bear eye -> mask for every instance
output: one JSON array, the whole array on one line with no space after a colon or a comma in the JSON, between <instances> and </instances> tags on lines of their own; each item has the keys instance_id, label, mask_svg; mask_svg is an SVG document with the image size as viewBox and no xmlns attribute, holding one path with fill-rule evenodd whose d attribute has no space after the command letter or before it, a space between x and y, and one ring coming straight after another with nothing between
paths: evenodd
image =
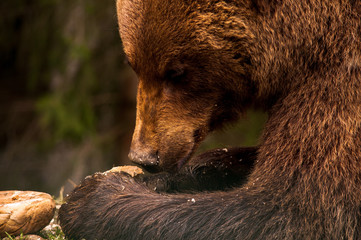
<instances>
[{"instance_id":1,"label":"bear eye","mask_svg":"<svg viewBox=\"0 0 361 240\"><path fill-rule=\"evenodd\" d=\"M168 80L177 82L185 78L186 72L184 68L182 67L178 67L180 68L175 68L167 70L165 74L165 78Z\"/></svg>"}]
</instances>

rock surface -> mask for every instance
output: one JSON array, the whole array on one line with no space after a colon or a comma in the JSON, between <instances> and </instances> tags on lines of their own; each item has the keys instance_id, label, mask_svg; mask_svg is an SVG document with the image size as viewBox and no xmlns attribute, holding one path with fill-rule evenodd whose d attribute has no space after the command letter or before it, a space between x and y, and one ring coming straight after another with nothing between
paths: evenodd
<instances>
[{"instance_id":1,"label":"rock surface","mask_svg":"<svg viewBox=\"0 0 361 240\"><path fill-rule=\"evenodd\" d=\"M6 232L11 235L34 233L42 229L50 222L53 217L55 209L55 203L53 199L49 194L30 191L0 191L0 237L6 237Z\"/></svg>"},{"instance_id":2,"label":"rock surface","mask_svg":"<svg viewBox=\"0 0 361 240\"><path fill-rule=\"evenodd\" d=\"M114 167L111 169L103 173L106 173L104 174L111 172L124 172L132 176L133 177L138 176L136 175L144 174L143 170L141 168L134 166L120 166L118 167Z\"/></svg>"}]
</instances>

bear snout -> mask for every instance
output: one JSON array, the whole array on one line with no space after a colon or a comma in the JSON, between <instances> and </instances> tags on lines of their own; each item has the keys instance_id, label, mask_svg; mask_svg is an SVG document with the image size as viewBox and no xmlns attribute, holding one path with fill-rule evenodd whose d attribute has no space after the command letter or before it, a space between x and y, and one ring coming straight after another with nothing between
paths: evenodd
<instances>
[{"instance_id":1,"label":"bear snout","mask_svg":"<svg viewBox=\"0 0 361 240\"><path fill-rule=\"evenodd\" d=\"M147 171L152 173L161 171L161 169L159 167L159 157L157 152L153 153L136 150L131 149L128 155L129 159L134 163L141 166L142 167Z\"/></svg>"}]
</instances>

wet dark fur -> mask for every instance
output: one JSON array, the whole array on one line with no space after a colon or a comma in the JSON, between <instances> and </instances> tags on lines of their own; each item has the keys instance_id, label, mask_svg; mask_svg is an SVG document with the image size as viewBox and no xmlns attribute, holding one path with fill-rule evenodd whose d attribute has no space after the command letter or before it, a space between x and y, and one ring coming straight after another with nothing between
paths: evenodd
<instances>
[{"instance_id":1,"label":"wet dark fur","mask_svg":"<svg viewBox=\"0 0 361 240\"><path fill-rule=\"evenodd\" d=\"M232 148L230 149L217 149L200 155L192 159L182 170L175 174L163 173L145 176L140 175L133 178L125 173L97 173L84 179L80 185L76 187L67 199L67 204L63 204L59 213L59 217L62 227L68 238L75 239L198 239L208 238L206 232L201 233L200 224L208 223L208 218L200 216L195 218L188 214L192 211L189 205L199 204L207 214L218 209L207 210L207 204L214 205L212 198L216 197L222 202L231 200L234 196L218 190L227 190L231 192L234 187L242 185L250 172L257 156L257 148ZM163 231L164 224L169 221L173 222L175 229ZM185 228L186 222L190 222L197 221L192 228ZM214 191L214 193L202 194L195 194L195 191ZM233 211L230 205L223 213L227 215ZM179 212L179 215L169 218L168 214ZM212 233L215 239L223 235ZM213 223L216 227L222 219L220 219ZM235 198L234 205L238 202ZM184 192L181 196L178 192ZM207 195L206 199L200 199ZM123 221L126 215L127 221ZM146 220L149 216L152 220ZM221 200L222 196L226 198Z\"/></svg>"},{"instance_id":2,"label":"wet dark fur","mask_svg":"<svg viewBox=\"0 0 361 240\"><path fill-rule=\"evenodd\" d=\"M144 160L154 165L154 159L158 159L157 166L171 171L180 166L191 156L195 148L207 133L222 126L226 122L239 117L244 108L252 104L263 108L270 114L257 154L254 149L234 150L227 154L216 150L194 159L177 174L166 174L134 179L125 174L97 174L84 180L72 193L60 210L60 219L64 232L73 239L109 239L361 239L361 2L348 0L301 1L285 0L238 0L196 0L192 1L134 0L118 0L118 11L122 40L131 64L139 76L137 127L133 139L133 159ZM169 64L182 61L182 66L171 65L171 70L186 68L190 82L168 77ZM243 156L248 161L244 166L235 164L234 170L229 172L233 160ZM210 190L196 193L171 193L173 189L180 191ZM199 164L205 171L197 171ZM220 183L211 182L216 178Z\"/></svg>"}]
</instances>

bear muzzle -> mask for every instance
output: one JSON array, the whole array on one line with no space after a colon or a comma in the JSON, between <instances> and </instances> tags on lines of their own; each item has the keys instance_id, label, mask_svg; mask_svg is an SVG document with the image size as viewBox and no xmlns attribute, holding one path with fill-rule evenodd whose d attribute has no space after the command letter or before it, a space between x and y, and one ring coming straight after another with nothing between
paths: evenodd
<instances>
[{"instance_id":1,"label":"bear muzzle","mask_svg":"<svg viewBox=\"0 0 361 240\"><path fill-rule=\"evenodd\" d=\"M156 153L145 152L141 151L135 151L131 149L128 156L131 161L136 164L139 165L149 172L158 172L162 170L159 167L159 156L156 151Z\"/></svg>"}]
</instances>

